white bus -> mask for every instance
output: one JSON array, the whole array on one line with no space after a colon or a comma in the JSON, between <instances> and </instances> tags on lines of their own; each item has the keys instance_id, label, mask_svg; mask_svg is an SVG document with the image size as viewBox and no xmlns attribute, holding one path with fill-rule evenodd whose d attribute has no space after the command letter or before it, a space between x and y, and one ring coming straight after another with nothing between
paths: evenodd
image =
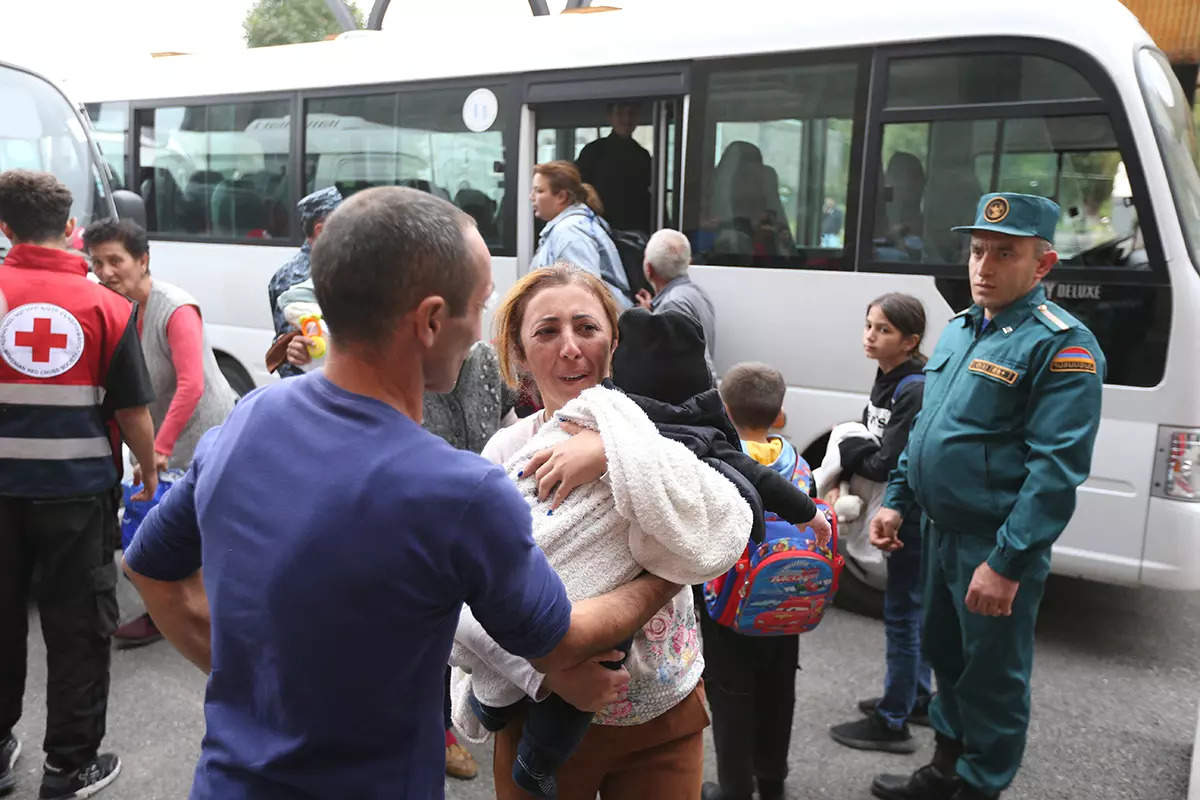
<instances>
[{"instance_id":1,"label":"white bus","mask_svg":"<svg viewBox=\"0 0 1200 800\"><path fill-rule=\"evenodd\" d=\"M89 138L83 118L58 88L39 75L21 67L0 61L0 172L17 168L51 172L71 190L73 197L72 214L82 226L95 217L110 216L117 212L109 187L107 167ZM0 262L11 244L0 232Z\"/></svg>"},{"instance_id":2,"label":"white bus","mask_svg":"<svg viewBox=\"0 0 1200 800\"><path fill-rule=\"evenodd\" d=\"M224 369L242 389L268 380L262 357L272 336L266 282L302 241L293 206L305 193L334 184L345 193L383 183L416 186L450 199L473 215L492 249L496 281L502 290L526 269L535 245L535 225L527 199L534 162L576 156L584 144L606 133L606 105L619 99L639 102L639 138L653 155L652 212L646 228L679 227L694 243L696 277L715 298L718 320L717 371L748 358L775 364L788 379L786 434L815 461L833 424L859 415L874 371L858 346L865 304L883 291L900 290L922 297L929 315L928 349L951 314L969 304L963 237L948 228L971 221L979 194L997 189L1048 194L1065 209L1056 237L1062 261L1047 284L1051 297L1089 323L1110 363L1093 472L1079 492L1079 510L1056 547L1055 570L1106 582L1200 589L1200 493L1195 474L1200 453L1200 189L1190 111L1165 57L1117 0L1048 3L1019 0L967 9L946 0L897 3L849 0L819 11L803 3L761 1L708 6L659 4L646 9L395 30L347 40L253 50L237 55L167 57L117 76L97 74L77 83L113 167L147 202L155 272L197 296Z\"/></svg>"}]
</instances>

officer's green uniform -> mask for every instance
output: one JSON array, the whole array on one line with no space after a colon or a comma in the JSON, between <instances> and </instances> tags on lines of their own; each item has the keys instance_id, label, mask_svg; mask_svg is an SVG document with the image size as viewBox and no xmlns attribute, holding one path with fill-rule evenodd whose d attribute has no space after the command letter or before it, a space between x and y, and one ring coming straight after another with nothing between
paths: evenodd
<instances>
[{"instance_id":1,"label":"officer's green uniform","mask_svg":"<svg viewBox=\"0 0 1200 800\"><path fill-rule=\"evenodd\" d=\"M1091 331L1046 297L1040 284L985 324L983 309L974 305L954 317L943 332L926 368L923 408L888 486L884 506L906 513L915 501L924 509L925 617L923 641L940 690L931 709L931 723L940 734L964 746L956 766L959 777L990 796L1009 786L1022 759L1028 723L1035 619L1050 566L1051 546L1074 513L1076 487L1087 477L1098 423L1105 361ZM1058 206L1043 198L1005 194L982 197L976 225L969 228L1051 239L1058 216ZM1021 582L1009 617L990 617L966 611L965 598L974 570L985 561L1001 575Z\"/></svg>"}]
</instances>

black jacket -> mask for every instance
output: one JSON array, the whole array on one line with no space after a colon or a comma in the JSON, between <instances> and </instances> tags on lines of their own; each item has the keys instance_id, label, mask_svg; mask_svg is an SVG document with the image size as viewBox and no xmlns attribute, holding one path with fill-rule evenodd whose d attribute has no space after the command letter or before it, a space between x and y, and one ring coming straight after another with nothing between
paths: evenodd
<instances>
[{"instance_id":1,"label":"black jacket","mask_svg":"<svg viewBox=\"0 0 1200 800\"><path fill-rule=\"evenodd\" d=\"M839 446L843 476L847 478L853 473L874 481L885 482L897 463L907 443L909 433L922 404L924 385L922 381L909 381L897 394L896 389L902 379L923 372L923 363L916 359L911 359L885 374L878 369L868 405L863 411L862 423L880 439L878 444L868 439L858 438L843 439Z\"/></svg>"},{"instance_id":2,"label":"black jacket","mask_svg":"<svg viewBox=\"0 0 1200 800\"><path fill-rule=\"evenodd\" d=\"M733 473L738 479L730 478L746 498L755 514L755 524L761 541L762 509L769 509L791 524L805 524L816 515L816 507L810 498L779 473L756 461L741 450L740 439L722 404L718 391L714 388L692 397L681 405L674 405L640 395L628 394L656 425L661 435L684 444L690 451L728 477ZM749 497L743 487L744 482L752 489ZM618 388L606 381L609 388Z\"/></svg>"}]
</instances>

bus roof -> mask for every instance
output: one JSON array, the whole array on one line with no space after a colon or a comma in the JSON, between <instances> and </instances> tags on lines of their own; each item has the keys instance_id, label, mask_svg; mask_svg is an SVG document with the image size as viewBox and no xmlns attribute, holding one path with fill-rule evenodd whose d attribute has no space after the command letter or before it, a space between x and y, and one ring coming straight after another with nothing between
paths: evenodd
<instances>
[{"instance_id":1,"label":"bus roof","mask_svg":"<svg viewBox=\"0 0 1200 800\"><path fill-rule=\"evenodd\" d=\"M791 0L703 0L682 6L663 1L634 9L585 14L488 19L481 24L467 25L460 20L420 19L409 29L400 18L389 30L330 41L111 63L111 70L95 67L70 81L74 95L89 101L199 97L363 85L771 53L927 41L952 38L1017 36L1064 42L1109 63L1132 60L1132 46L1153 43L1129 11L1116 0L1007 0L1000 4L964 4L959 0L911 0L889 3L872 0L840 0L835 13Z\"/></svg>"}]
</instances>

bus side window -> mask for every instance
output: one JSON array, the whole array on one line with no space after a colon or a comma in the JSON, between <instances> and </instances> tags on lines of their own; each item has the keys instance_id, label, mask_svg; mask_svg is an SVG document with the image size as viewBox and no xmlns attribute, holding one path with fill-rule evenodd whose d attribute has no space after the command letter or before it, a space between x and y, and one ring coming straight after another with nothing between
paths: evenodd
<instances>
[{"instance_id":1,"label":"bus side window","mask_svg":"<svg viewBox=\"0 0 1200 800\"><path fill-rule=\"evenodd\" d=\"M699 150L699 198L685 210L685 231L691 240L697 263L777 267L844 268L846 208L851 158L850 148L858 80L858 63L848 62L760 68L729 67L713 69L706 90L693 108L695 128L703 132Z\"/></svg>"},{"instance_id":2,"label":"bus side window","mask_svg":"<svg viewBox=\"0 0 1200 800\"><path fill-rule=\"evenodd\" d=\"M290 138L288 130L289 100L270 100L235 103L164 107L138 110L136 128L141 147L139 158L139 190L147 205L148 224L152 233L201 235L237 239L261 239L287 236L289 229L287 178Z\"/></svg>"},{"instance_id":3,"label":"bus side window","mask_svg":"<svg viewBox=\"0 0 1200 800\"><path fill-rule=\"evenodd\" d=\"M306 147L306 193L334 185L346 196L361 189L380 186L405 186L425 191L454 203L474 218L482 236L497 255L512 247L503 222L506 199L504 177L506 124L513 112L500 106L494 124L480 132L467 129L463 114L464 103L475 87L423 90L306 99L305 103ZM502 87L494 87L494 95L503 96Z\"/></svg>"}]
</instances>

